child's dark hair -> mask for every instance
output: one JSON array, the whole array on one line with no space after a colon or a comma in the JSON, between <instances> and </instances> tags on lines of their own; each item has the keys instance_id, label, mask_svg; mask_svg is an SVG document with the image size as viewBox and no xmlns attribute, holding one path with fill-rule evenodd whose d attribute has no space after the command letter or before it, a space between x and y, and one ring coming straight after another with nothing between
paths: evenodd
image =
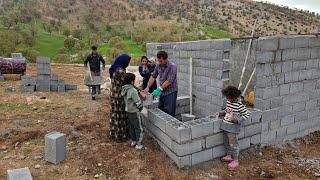
<instances>
[{"instance_id":1,"label":"child's dark hair","mask_svg":"<svg viewBox=\"0 0 320 180\"><path fill-rule=\"evenodd\" d=\"M160 58L167 59L168 59L168 55L167 52L163 51L159 51L157 54L157 58L160 59Z\"/></svg>"},{"instance_id":2,"label":"child's dark hair","mask_svg":"<svg viewBox=\"0 0 320 180\"><path fill-rule=\"evenodd\" d=\"M94 51L97 50L97 46L94 45L90 48Z\"/></svg>"},{"instance_id":3,"label":"child's dark hair","mask_svg":"<svg viewBox=\"0 0 320 180\"><path fill-rule=\"evenodd\" d=\"M124 76L124 83L125 85L130 84L134 81L135 81L135 76L136 78L135 74L131 73L126 73Z\"/></svg>"},{"instance_id":4,"label":"child's dark hair","mask_svg":"<svg viewBox=\"0 0 320 180\"><path fill-rule=\"evenodd\" d=\"M148 62L149 60L147 56L142 56L141 58L141 62L143 59L146 59Z\"/></svg>"},{"instance_id":5,"label":"child's dark hair","mask_svg":"<svg viewBox=\"0 0 320 180\"><path fill-rule=\"evenodd\" d=\"M234 99L234 100L239 98L241 95L241 91L236 88L237 87L231 86L229 86L227 87L221 91L223 95L224 96L228 99Z\"/></svg>"}]
</instances>

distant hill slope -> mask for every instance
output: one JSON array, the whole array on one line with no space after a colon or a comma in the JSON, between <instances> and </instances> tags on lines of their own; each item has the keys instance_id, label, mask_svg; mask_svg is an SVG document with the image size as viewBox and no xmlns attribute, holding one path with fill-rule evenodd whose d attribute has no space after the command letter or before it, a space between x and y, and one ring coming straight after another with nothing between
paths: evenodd
<instances>
[{"instance_id":1,"label":"distant hill slope","mask_svg":"<svg viewBox=\"0 0 320 180\"><path fill-rule=\"evenodd\" d=\"M120 23L128 23L143 20L154 19L160 16L167 20L172 21L182 22L186 21L198 23L205 25L213 25L230 32L238 36L243 36L250 35L254 20L258 19L257 35L294 34L298 34L313 33L315 29L320 23L320 17L314 13L304 11L300 11L274 5L248 0L71 0L67 1L63 0L31 0L27 1L19 0L6 0L3 4L4 8L0 8L0 12L6 10L10 10L10 6L13 6L13 2L25 3L29 13L38 13L40 18L48 20L56 20L63 24L73 28L84 28L88 26L101 27Z\"/></svg>"}]
</instances>

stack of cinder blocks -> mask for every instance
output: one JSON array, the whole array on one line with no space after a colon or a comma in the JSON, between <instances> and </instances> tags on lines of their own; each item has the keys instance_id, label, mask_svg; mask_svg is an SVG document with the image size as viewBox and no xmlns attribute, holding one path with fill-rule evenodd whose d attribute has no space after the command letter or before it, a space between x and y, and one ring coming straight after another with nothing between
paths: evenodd
<instances>
[{"instance_id":1,"label":"stack of cinder blocks","mask_svg":"<svg viewBox=\"0 0 320 180\"><path fill-rule=\"evenodd\" d=\"M29 168L25 167L27 168L16 169L12 170L7 170L7 180L33 180L33 179L30 172Z\"/></svg>"},{"instance_id":2,"label":"stack of cinder blocks","mask_svg":"<svg viewBox=\"0 0 320 180\"><path fill-rule=\"evenodd\" d=\"M256 97L255 102L256 107L263 110L262 121L263 119L263 129L262 144L272 144L281 141L293 139L297 137L301 137L319 129L320 125L320 121L319 117L320 113L320 38L313 36L280 36L276 37L261 38L257 40L258 42L256 58L257 62L257 82L255 90Z\"/></svg>"},{"instance_id":3,"label":"stack of cinder blocks","mask_svg":"<svg viewBox=\"0 0 320 180\"><path fill-rule=\"evenodd\" d=\"M223 135L220 129L221 119L217 119L214 117L207 117L186 122L182 122L158 109L154 108L155 109L148 109L148 120L145 121L146 128L150 135L157 141L160 146L177 165L178 167L191 166L223 156L225 153L225 149L223 145ZM239 136L240 149L244 149L248 148L252 145L260 144L261 140L262 125L261 120L262 112L253 108L251 111L251 117L245 123ZM188 102L189 98L185 97L178 100Z\"/></svg>"},{"instance_id":4,"label":"stack of cinder blocks","mask_svg":"<svg viewBox=\"0 0 320 180\"><path fill-rule=\"evenodd\" d=\"M36 87L36 81L31 78L30 76L24 75L25 76L21 76L21 84L19 88L19 92L26 93L33 93L35 91Z\"/></svg>"},{"instance_id":5,"label":"stack of cinder blocks","mask_svg":"<svg viewBox=\"0 0 320 180\"><path fill-rule=\"evenodd\" d=\"M162 50L169 52L169 60L171 60L177 65L178 71L177 77L178 81L179 96L189 95L189 86L190 76L189 67L190 65L189 60L191 57L193 61L192 88L194 104L194 113L200 116L205 116L213 112L221 110L221 108L225 103L222 97L221 90L229 84L229 60L231 44L231 40L224 39L222 40L210 40L190 42L166 43L152 44L154 43L147 44L147 52L148 56L156 56L157 51Z\"/></svg>"},{"instance_id":6,"label":"stack of cinder blocks","mask_svg":"<svg viewBox=\"0 0 320 180\"><path fill-rule=\"evenodd\" d=\"M59 79L58 75L52 74L51 73L51 66L50 59L46 57L37 57L37 76L35 82L32 78L28 76L22 76L21 80L20 91L21 92L30 92L30 93L35 91L46 92L64 92L67 90L77 90L77 85L67 84L66 84L64 80Z\"/></svg>"},{"instance_id":7,"label":"stack of cinder blocks","mask_svg":"<svg viewBox=\"0 0 320 180\"><path fill-rule=\"evenodd\" d=\"M36 87L37 91L44 92L50 92L51 76L51 68L50 59L45 57L38 57L37 60L37 77L36 81L37 83Z\"/></svg>"}]
</instances>

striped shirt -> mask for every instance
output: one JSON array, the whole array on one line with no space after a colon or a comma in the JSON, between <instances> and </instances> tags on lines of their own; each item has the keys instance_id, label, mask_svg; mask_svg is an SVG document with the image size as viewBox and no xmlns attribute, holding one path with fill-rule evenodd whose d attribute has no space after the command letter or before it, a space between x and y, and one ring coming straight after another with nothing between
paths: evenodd
<instances>
[{"instance_id":1,"label":"striped shirt","mask_svg":"<svg viewBox=\"0 0 320 180\"><path fill-rule=\"evenodd\" d=\"M238 133L240 132L240 128L244 121L246 121L249 117L250 116L249 113L246 108L242 103L238 102L232 103L228 101L227 100L226 108L224 112L225 114L224 120L222 121L221 128L222 129L229 132L234 133ZM231 117L233 117L239 122L235 123L231 121Z\"/></svg>"}]
</instances>

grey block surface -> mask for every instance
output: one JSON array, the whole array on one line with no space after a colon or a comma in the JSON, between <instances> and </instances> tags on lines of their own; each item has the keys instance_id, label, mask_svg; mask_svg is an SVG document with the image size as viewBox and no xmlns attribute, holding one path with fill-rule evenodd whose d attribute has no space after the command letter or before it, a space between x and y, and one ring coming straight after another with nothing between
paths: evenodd
<instances>
[{"instance_id":1,"label":"grey block surface","mask_svg":"<svg viewBox=\"0 0 320 180\"><path fill-rule=\"evenodd\" d=\"M5 79L4 76L0 76L0 82L4 82Z\"/></svg>"},{"instance_id":2,"label":"grey block surface","mask_svg":"<svg viewBox=\"0 0 320 180\"><path fill-rule=\"evenodd\" d=\"M66 135L62 133L57 132L53 132L48 134L45 136L45 160L52 163L57 164L66 159Z\"/></svg>"},{"instance_id":3,"label":"grey block surface","mask_svg":"<svg viewBox=\"0 0 320 180\"><path fill-rule=\"evenodd\" d=\"M28 167L26 167L24 168L11 170L7 170L7 180L33 180L32 176L31 175L30 171Z\"/></svg>"},{"instance_id":4,"label":"grey block surface","mask_svg":"<svg viewBox=\"0 0 320 180\"><path fill-rule=\"evenodd\" d=\"M77 90L77 85L71 84L66 84L65 87L66 90Z\"/></svg>"}]
</instances>

